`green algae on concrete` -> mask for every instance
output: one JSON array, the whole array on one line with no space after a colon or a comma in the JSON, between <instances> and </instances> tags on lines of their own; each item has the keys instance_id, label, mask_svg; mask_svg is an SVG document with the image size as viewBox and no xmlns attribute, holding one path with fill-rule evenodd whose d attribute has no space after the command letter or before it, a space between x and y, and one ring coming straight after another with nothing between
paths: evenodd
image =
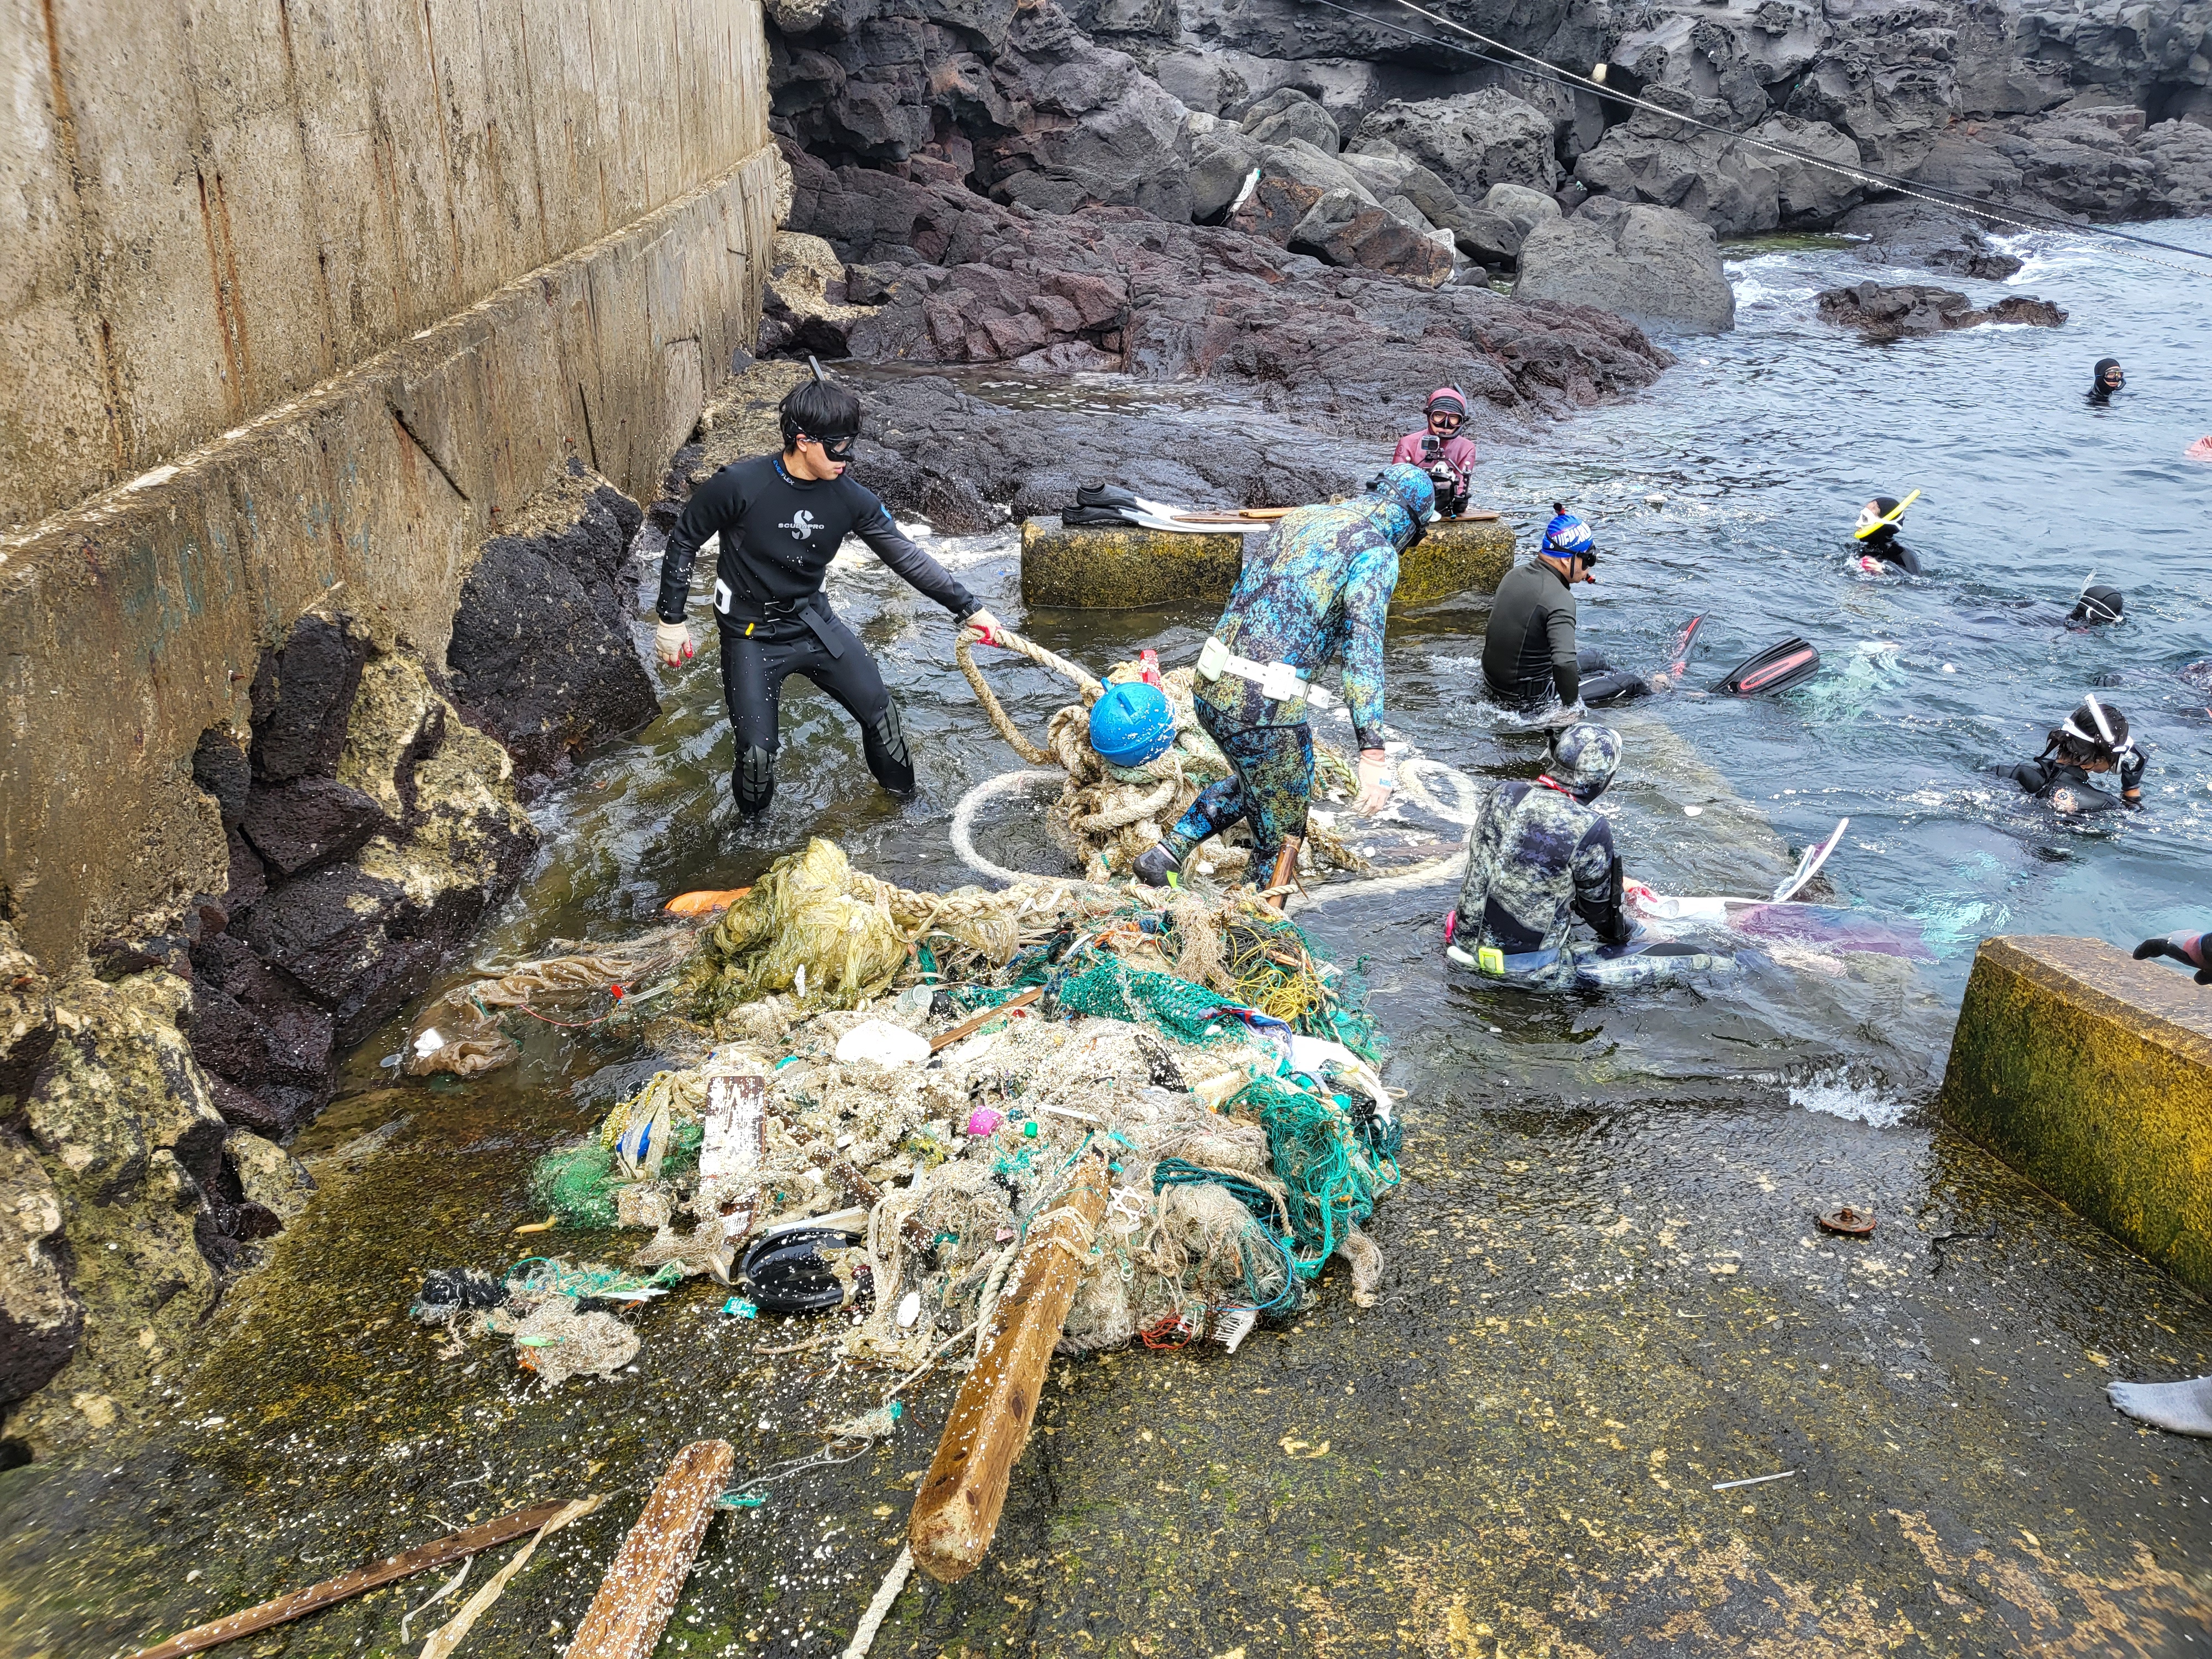
<instances>
[{"instance_id":1,"label":"green algae on concrete","mask_svg":"<svg viewBox=\"0 0 2212 1659\"><path fill-rule=\"evenodd\" d=\"M1091 610L1137 609L1194 599L1226 600L1242 567L1244 534L1188 534L1113 526L1067 526L1054 517L1028 519L1023 527L1021 578L1023 602L1029 606ZM1393 609L1417 609L1466 592L1492 592L1514 560L1514 536L1503 521L1443 520L1428 526L1420 541L1403 556Z\"/></svg>"},{"instance_id":2,"label":"green algae on concrete","mask_svg":"<svg viewBox=\"0 0 2212 1659\"><path fill-rule=\"evenodd\" d=\"M1057 518L1030 518L1023 525L1021 573L1022 598L1026 606L1115 610L1144 608L1195 599L1226 599L1242 567L1243 533L1188 535L1130 526L1064 526Z\"/></svg>"},{"instance_id":3,"label":"green algae on concrete","mask_svg":"<svg viewBox=\"0 0 2212 1659\"><path fill-rule=\"evenodd\" d=\"M2059 1198L2200 1291L2212 1294L2212 1219L2203 1198L2212 1181L2212 999L2185 976L2154 963L2138 963L2102 941L2046 936L1986 939L1979 948L1961 1009L1940 1103L1950 1121Z\"/></svg>"}]
</instances>

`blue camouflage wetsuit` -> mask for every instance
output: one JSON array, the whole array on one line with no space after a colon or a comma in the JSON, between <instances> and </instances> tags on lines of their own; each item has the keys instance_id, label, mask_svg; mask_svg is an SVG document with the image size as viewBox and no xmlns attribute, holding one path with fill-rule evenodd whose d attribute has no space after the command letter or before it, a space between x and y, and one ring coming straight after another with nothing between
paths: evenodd
<instances>
[{"instance_id":1,"label":"blue camouflage wetsuit","mask_svg":"<svg viewBox=\"0 0 2212 1659\"><path fill-rule=\"evenodd\" d=\"M1733 964L1692 945L1638 939L1638 927L1625 913L1620 868L1607 819L1548 775L1535 782L1516 781L1501 784L1485 799L1469 830L1468 869L1448 934L1450 954L1492 979L1523 988L1548 990L1642 984ZM1612 771L1620 741L1609 729L1578 723L1559 736L1558 769L1593 799ZM1596 942L1571 939L1577 920L1587 921L1599 935ZM1587 757L1578 779L1573 762L1578 747Z\"/></svg>"},{"instance_id":2,"label":"blue camouflage wetsuit","mask_svg":"<svg viewBox=\"0 0 2212 1659\"><path fill-rule=\"evenodd\" d=\"M1255 555L1249 556L1213 635L1231 650L1260 664L1284 662L1310 680L1333 658L1341 656L1344 694L1360 747L1382 746L1383 641L1387 610L1398 578L1400 554L1411 544L1433 502L1433 485L1418 467L1394 465L1377 477L1370 494L1344 503L1303 507L1280 520ZM1255 684L1226 672L1194 686L1195 717L1230 763L1231 775L1201 791L1161 843L1178 865L1199 843L1243 819L1254 837L1254 878L1264 883L1286 837L1304 836L1313 774L1313 747L1304 696L1272 702Z\"/></svg>"}]
</instances>

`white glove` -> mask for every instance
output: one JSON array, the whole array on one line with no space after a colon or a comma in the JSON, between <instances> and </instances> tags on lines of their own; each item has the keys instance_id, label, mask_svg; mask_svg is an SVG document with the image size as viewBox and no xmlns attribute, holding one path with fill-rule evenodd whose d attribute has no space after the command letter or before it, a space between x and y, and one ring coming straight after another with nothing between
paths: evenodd
<instances>
[{"instance_id":1,"label":"white glove","mask_svg":"<svg viewBox=\"0 0 2212 1659\"><path fill-rule=\"evenodd\" d=\"M964 637L972 637L987 644L996 645L1000 642L995 635L1006 628L988 610L977 610L961 624Z\"/></svg>"},{"instance_id":2,"label":"white glove","mask_svg":"<svg viewBox=\"0 0 2212 1659\"><path fill-rule=\"evenodd\" d=\"M1387 757L1382 750L1361 750L1356 765L1359 787L1354 805L1356 811L1371 817L1389 805L1395 781L1389 774Z\"/></svg>"},{"instance_id":3,"label":"white glove","mask_svg":"<svg viewBox=\"0 0 2212 1659\"><path fill-rule=\"evenodd\" d=\"M655 655L665 666L677 667L696 656L696 650L687 625L681 622L658 621L655 632Z\"/></svg>"}]
</instances>

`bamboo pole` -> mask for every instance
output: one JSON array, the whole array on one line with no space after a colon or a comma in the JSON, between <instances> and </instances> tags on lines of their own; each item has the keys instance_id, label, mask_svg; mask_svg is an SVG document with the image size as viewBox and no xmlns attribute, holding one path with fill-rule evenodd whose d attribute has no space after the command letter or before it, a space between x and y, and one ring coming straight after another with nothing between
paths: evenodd
<instances>
[{"instance_id":1,"label":"bamboo pole","mask_svg":"<svg viewBox=\"0 0 2212 1659\"><path fill-rule=\"evenodd\" d=\"M565 1504L556 1502L530 1507L471 1527L319 1583L182 1632L133 1656L133 1659L177 1659L303 1617L368 1590L451 1563L539 1528L564 1510Z\"/></svg>"},{"instance_id":2,"label":"bamboo pole","mask_svg":"<svg viewBox=\"0 0 2212 1659\"><path fill-rule=\"evenodd\" d=\"M712 1514L713 1501L726 1489L734 1463L734 1449L728 1441L706 1439L684 1448L657 1485L607 1572L568 1650L568 1659L648 1659L670 1619Z\"/></svg>"},{"instance_id":3,"label":"bamboo pole","mask_svg":"<svg viewBox=\"0 0 2212 1659\"><path fill-rule=\"evenodd\" d=\"M1013 1468L1025 1443L1052 1353L1064 1325L1092 1235L1106 1208L1108 1173L1103 1155L1085 1158L1064 1200L1033 1226L1012 1275L1012 1282L997 1302L986 1346L961 1388L909 1519L908 1539L915 1563L939 1582L954 1582L977 1567L993 1540Z\"/></svg>"}]
</instances>

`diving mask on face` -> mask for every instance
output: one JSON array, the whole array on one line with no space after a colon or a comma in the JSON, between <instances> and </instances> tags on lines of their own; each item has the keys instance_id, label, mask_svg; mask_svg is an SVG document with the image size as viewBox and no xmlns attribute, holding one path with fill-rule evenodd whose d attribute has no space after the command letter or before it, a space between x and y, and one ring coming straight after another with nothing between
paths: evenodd
<instances>
[{"instance_id":1,"label":"diving mask on face","mask_svg":"<svg viewBox=\"0 0 2212 1659\"><path fill-rule=\"evenodd\" d=\"M849 432L824 437L818 440L826 458L833 462L848 463L852 459L858 434Z\"/></svg>"},{"instance_id":2,"label":"diving mask on face","mask_svg":"<svg viewBox=\"0 0 2212 1659\"><path fill-rule=\"evenodd\" d=\"M1894 529L1900 524L1905 510L1919 497L1920 490L1915 489L1900 501L1884 497L1877 497L1867 502L1863 507L1854 529L1854 538L1863 541L1884 528Z\"/></svg>"}]
</instances>

